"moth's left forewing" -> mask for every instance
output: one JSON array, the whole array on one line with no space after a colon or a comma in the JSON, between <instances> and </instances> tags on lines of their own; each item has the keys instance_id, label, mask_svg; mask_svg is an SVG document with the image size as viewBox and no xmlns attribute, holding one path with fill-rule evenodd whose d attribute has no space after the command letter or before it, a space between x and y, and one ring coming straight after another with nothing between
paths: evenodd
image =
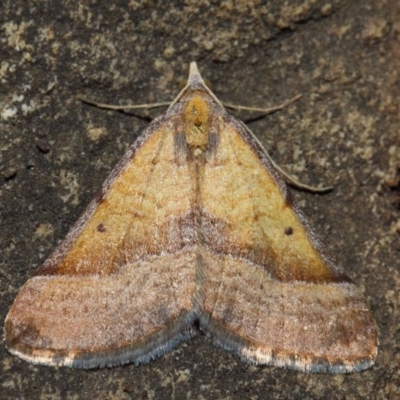
<instances>
[{"instance_id":1,"label":"moth's left forewing","mask_svg":"<svg viewBox=\"0 0 400 400\"><path fill-rule=\"evenodd\" d=\"M236 352L243 358L250 361L316 372L347 372L365 369L373 363L377 350L377 334L373 317L364 300L345 273L330 260L289 194L285 185L277 175L273 167L243 124L221 111L218 120L218 150L213 152L205 164L200 190L201 194L204 236L206 250L204 258L204 313L201 320L203 329L211 331L217 343Z\"/></svg>"}]
</instances>

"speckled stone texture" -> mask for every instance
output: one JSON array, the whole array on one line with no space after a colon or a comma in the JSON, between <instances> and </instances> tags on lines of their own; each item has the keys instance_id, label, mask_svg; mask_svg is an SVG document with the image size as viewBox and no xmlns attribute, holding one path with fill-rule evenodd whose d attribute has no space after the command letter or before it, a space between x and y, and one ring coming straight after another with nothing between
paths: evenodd
<instances>
[{"instance_id":1,"label":"speckled stone texture","mask_svg":"<svg viewBox=\"0 0 400 400\"><path fill-rule=\"evenodd\" d=\"M335 184L334 192L318 195L292 190L301 207L330 251L365 295L376 318L380 335L380 347L376 365L363 373L346 375L309 375L299 372L245 364L232 354L213 347L202 333L163 357L144 365L89 371L33 366L11 355L0 346L0 398L21 398L176 399L321 399L395 399L400 397L400 259L400 68L400 6L397 0L356 2L318 0L222 2L200 1L28 2L20 0L4 0L0 7L0 316L2 322L19 289L59 243L99 189L105 178L157 110L135 112L135 116L88 107L75 99L78 94L107 103L141 103L172 100L181 81L186 79L189 62L196 60L203 76L211 81L219 100L242 105L273 106L302 92L303 98L294 106L264 118L244 112L236 115L247 123L274 158L284 168L307 184Z\"/></svg>"}]
</instances>

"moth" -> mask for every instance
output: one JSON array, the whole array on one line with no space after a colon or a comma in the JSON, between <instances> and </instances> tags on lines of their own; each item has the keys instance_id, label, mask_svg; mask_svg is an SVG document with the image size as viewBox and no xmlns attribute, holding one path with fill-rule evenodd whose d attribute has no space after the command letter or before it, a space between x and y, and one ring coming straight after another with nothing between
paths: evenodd
<instances>
[{"instance_id":1,"label":"moth","mask_svg":"<svg viewBox=\"0 0 400 400\"><path fill-rule=\"evenodd\" d=\"M373 365L377 353L378 339L374 319L365 301L347 275L328 256L263 149L243 123L228 114L221 103L205 84L196 66L192 62L187 84L163 115L153 120L124 156L105 182L100 193L91 203L62 243L31 279L23 286L5 320L5 345L11 353L35 364L60 365L82 368L110 367L131 362L139 364L160 356L196 333L195 325L212 337L214 343L236 354L243 360L258 364L267 364L309 372L339 373L360 371Z\"/></svg>"}]
</instances>

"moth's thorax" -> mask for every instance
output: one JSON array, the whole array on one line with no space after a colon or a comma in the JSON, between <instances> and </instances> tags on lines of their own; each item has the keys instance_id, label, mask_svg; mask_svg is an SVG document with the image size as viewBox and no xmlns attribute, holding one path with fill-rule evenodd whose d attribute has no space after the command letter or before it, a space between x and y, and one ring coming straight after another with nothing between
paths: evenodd
<instances>
[{"instance_id":1,"label":"moth's thorax","mask_svg":"<svg viewBox=\"0 0 400 400\"><path fill-rule=\"evenodd\" d=\"M208 94L200 91L196 91L187 95L185 99L183 117L184 115L184 124L186 141L192 154L197 157L204 153L207 147L209 140L210 125L212 113L212 100Z\"/></svg>"}]
</instances>

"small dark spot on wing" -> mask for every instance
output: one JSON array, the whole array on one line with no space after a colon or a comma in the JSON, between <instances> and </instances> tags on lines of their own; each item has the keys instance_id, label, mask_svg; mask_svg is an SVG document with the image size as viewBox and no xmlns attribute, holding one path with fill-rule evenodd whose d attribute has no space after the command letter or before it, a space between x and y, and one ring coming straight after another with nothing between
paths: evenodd
<instances>
[{"instance_id":1,"label":"small dark spot on wing","mask_svg":"<svg viewBox=\"0 0 400 400\"><path fill-rule=\"evenodd\" d=\"M97 231L102 233L106 232L106 229L103 223L100 223L97 227Z\"/></svg>"},{"instance_id":2,"label":"small dark spot on wing","mask_svg":"<svg viewBox=\"0 0 400 400\"><path fill-rule=\"evenodd\" d=\"M285 231L285 235L289 236L293 235L294 231L292 227L290 226L291 227L286 227L284 233Z\"/></svg>"}]
</instances>

